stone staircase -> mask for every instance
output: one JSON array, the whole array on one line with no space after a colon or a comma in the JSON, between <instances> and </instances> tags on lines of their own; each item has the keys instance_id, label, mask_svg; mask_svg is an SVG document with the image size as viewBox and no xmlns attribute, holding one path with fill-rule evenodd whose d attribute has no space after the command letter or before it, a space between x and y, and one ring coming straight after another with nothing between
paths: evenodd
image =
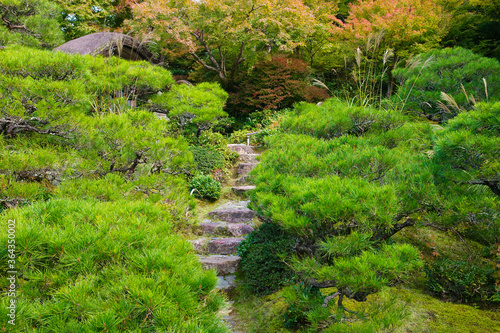
<instances>
[{"instance_id":1,"label":"stone staircase","mask_svg":"<svg viewBox=\"0 0 500 333\"><path fill-rule=\"evenodd\" d=\"M218 278L218 288L224 290L231 290L235 285L235 274L238 269L240 257L236 255L237 247L244 237L253 231L255 226L254 222L256 217L255 212L247 208L249 201L241 201L231 201L224 204L207 214L207 219L203 220L199 225L199 231L202 237L192 241L193 246L199 255L200 261L205 269L213 269L217 272ZM235 194L244 198L246 197L246 192L255 188L250 182L248 173L258 164L257 156L252 147L242 144L230 144L227 148L239 154L239 164L236 172L237 178L233 179L230 183L232 190Z\"/></svg>"}]
</instances>

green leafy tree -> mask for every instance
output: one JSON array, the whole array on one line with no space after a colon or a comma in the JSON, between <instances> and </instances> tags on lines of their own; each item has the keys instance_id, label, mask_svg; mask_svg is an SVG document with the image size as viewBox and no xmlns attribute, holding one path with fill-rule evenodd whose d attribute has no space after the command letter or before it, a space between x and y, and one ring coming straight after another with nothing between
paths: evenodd
<instances>
[{"instance_id":1,"label":"green leafy tree","mask_svg":"<svg viewBox=\"0 0 500 333\"><path fill-rule=\"evenodd\" d=\"M51 1L43 0L0 0L0 16L2 19L0 22L0 45L20 44L30 46L48 48L52 48L63 43L63 36L58 21L60 8Z\"/></svg>"},{"instance_id":2,"label":"green leafy tree","mask_svg":"<svg viewBox=\"0 0 500 333\"><path fill-rule=\"evenodd\" d=\"M174 85L171 89L164 97L160 96L153 100L153 103L165 104L168 110L169 115L178 119L179 124L181 128L185 128L189 124L194 124L196 127L196 137L200 136L203 130L211 128L216 120L222 117L227 117L227 114L222 110L229 95L216 83L203 82L195 86L183 85Z\"/></svg>"},{"instance_id":3,"label":"green leafy tree","mask_svg":"<svg viewBox=\"0 0 500 333\"><path fill-rule=\"evenodd\" d=\"M131 11L130 9L131 1L127 0L116 0L110 1L96 0L57 0L55 1L62 9L62 22L61 26L64 32L66 40L70 40L92 33L101 31L105 29L115 29L120 27L125 19L131 19Z\"/></svg>"},{"instance_id":4,"label":"green leafy tree","mask_svg":"<svg viewBox=\"0 0 500 333\"><path fill-rule=\"evenodd\" d=\"M489 1L477 0L470 1L460 0L448 0L444 2L448 10L452 15L450 21L450 26L449 31L443 39L442 44L447 47L453 47L457 46L469 49L476 53L489 57L493 57L500 61L500 37L497 32L500 30L500 3L496 0Z\"/></svg>"}]
</instances>

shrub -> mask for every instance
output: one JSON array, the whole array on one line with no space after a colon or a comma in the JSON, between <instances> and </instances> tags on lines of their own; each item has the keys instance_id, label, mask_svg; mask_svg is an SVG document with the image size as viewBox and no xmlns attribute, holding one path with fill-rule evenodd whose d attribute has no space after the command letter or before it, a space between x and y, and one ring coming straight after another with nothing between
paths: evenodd
<instances>
[{"instance_id":1,"label":"shrub","mask_svg":"<svg viewBox=\"0 0 500 333\"><path fill-rule=\"evenodd\" d=\"M331 139L346 135L361 136L365 134L380 133L384 132L390 129L402 126L404 122L404 118L398 113L357 106L349 106L335 99L330 99L319 106L306 103L298 103L295 108L295 117L290 116L285 118L282 124L282 129L288 133L305 134L325 139Z\"/></svg>"},{"instance_id":2,"label":"shrub","mask_svg":"<svg viewBox=\"0 0 500 333\"><path fill-rule=\"evenodd\" d=\"M494 269L481 267L475 264L462 261L444 259L436 261L430 265L426 265L424 269L427 276L427 287L429 291L438 296L451 299L453 301L462 302L485 301L495 293L495 280L493 276Z\"/></svg>"},{"instance_id":3,"label":"shrub","mask_svg":"<svg viewBox=\"0 0 500 333\"><path fill-rule=\"evenodd\" d=\"M190 150L192 152L194 160L195 161L197 170L199 171L204 175L210 175L212 170L218 169L224 167L224 158L219 152L211 150L210 148L197 146L199 147L191 147Z\"/></svg>"},{"instance_id":4,"label":"shrub","mask_svg":"<svg viewBox=\"0 0 500 333\"><path fill-rule=\"evenodd\" d=\"M221 192L221 184L210 176L202 175L191 179L189 189L196 197L200 198L211 199L215 200L219 199Z\"/></svg>"},{"instance_id":5,"label":"shrub","mask_svg":"<svg viewBox=\"0 0 500 333\"><path fill-rule=\"evenodd\" d=\"M283 261L291 255L293 246L295 242L293 237L277 224L269 223L265 223L243 240L238 247L238 255L241 257L240 266L241 271L245 279L246 285L251 292L259 294L268 294L273 292L288 284L292 281L294 276L291 270Z\"/></svg>"},{"instance_id":6,"label":"shrub","mask_svg":"<svg viewBox=\"0 0 500 333\"><path fill-rule=\"evenodd\" d=\"M297 329L312 323L309 317L311 310L316 309L322 309L321 305L323 298L320 289L302 284L301 285L297 285L284 289L283 295L287 304L287 308L283 315L284 321L284 326L289 329ZM328 308L323 311L328 313ZM328 317L327 313L326 317Z\"/></svg>"},{"instance_id":7,"label":"shrub","mask_svg":"<svg viewBox=\"0 0 500 333\"><path fill-rule=\"evenodd\" d=\"M394 74L398 79L401 85L398 91L399 96L409 96L406 105L407 112L424 116L429 119L442 122L454 117L458 113L458 109L469 110L475 105L474 101L495 101L500 99L500 63L496 60L482 57L462 48L453 48L432 51L419 56L420 65L395 70ZM442 91L455 100L456 106L450 99L440 106ZM425 60L432 56L432 60L424 66ZM399 98L394 95L394 99Z\"/></svg>"}]
</instances>

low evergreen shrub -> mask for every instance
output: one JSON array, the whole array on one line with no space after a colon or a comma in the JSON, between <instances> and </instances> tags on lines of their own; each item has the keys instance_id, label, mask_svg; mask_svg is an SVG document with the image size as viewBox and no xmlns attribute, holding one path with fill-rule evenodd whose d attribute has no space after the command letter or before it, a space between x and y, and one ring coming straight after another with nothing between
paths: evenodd
<instances>
[{"instance_id":1,"label":"low evergreen shrub","mask_svg":"<svg viewBox=\"0 0 500 333\"><path fill-rule=\"evenodd\" d=\"M221 188L222 188L221 184L210 176L205 175L201 175L196 177L191 180L189 188L192 194L199 198L209 199L216 200L220 198L221 192Z\"/></svg>"},{"instance_id":2,"label":"low evergreen shrub","mask_svg":"<svg viewBox=\"0 0 500 333\"><path fill-rule=\"evenodd\" d=\"M285 260L291 256L293 247L295 243L294 237L277 224L271 223L265 223L243 240L238 247L238 255L241 257L240 266L241 271L245 279L245 284L251 292L258 294L269 294L292 282L294 275L290 268L286 265Z\"/></svg>"},{"instance_id":3,"label":"low evergreen shrub","mask_svg":"<svg viewBox=\"0 0 500 333\"><path fill-rule=\"evenodd\" d=\"M495 294L495 278L493 277L494 269L482 267L474 263L445 259L438 260L431 264L425 266L424 270L427 276L427 287L430 292L437 296L449 299L456 302L462 302L485 301Z\"/></svg>"},{"instance_id":4,"label":"low evergreen shrub","mask_svg":"<svg viewBox=\"0 0 500 333\"><path fill-rule=\"evenodd\" d=\"M406 99L405 108L407 112L425 117L432 120L443 122L457 115L462 110L471 110L477 101L500 101L500 63L495 59L482 57L473 53L469 50L458 48L436 50L419 55L416 66L412 66L395 70L394 74L398 79L401 86L393 99L397 102L400 97ZM442 91L451 97L455 102L443 100ZM440 100L445 106L440 108ZM429 62L425 61L430 58Z\"/></svg>"}]
</instances>

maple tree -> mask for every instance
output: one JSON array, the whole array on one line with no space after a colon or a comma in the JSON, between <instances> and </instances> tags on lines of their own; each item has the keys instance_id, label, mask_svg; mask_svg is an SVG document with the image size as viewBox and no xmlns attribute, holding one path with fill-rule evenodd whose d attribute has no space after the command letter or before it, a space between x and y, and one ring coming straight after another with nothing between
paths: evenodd
<instances>
[{"instance_id":1,"label":"maple tree","mask_svg":"<svg viewBox=\"0 0 500 333\"><path fill-rule=\"evenodd\" d=\"M243 63L252 64L257 62L274 50L291 51L304 44L307 37L314 33L315 17L313 9L300 0L287 0L283 1L269 0L240 1L230 0L217 1L209 0L198 2L187 0L148 0L132 5L134 19L127 21L128 29L143 39L155 40L151 47L164 54L170 59L189 53L204 68L217 74L219 81L224 84L231 83Z\"/></svg>"},{"instance_id":2,"label":"maple tree","mask_svg":"<svg viewBox=\"0 0 500 333\"><path fill-rule=\"evenodd\" d=\"M389 47L402 56L406 56L414 52L419 52L436 45L445 32L445 27L444 23L447 15L437 0L392 0L388 1L374 0L362 0L349 5L349 18L344 22L334 18L337 25L333 30L334 35L340 36L353 41L364 43L371 36L381 31L385 32L384 40L385 46Z\"/></svg>"},{"instance_id":3,"label":"maple tree","mask_svg":"<svg viewBox=\"0 0 500 333\"><path fill-rule=\"evenodd\" d=\"M367 52L374 46L380 50L391 49L392 61L387 63L388 88L388 95L392 94L394 83L392 72L399 60L407 58L412 54L421 53L437 46L446 31L446 21L448 14L440 4L438 0L391 0L387 1L377 0L360 0L360 1L349 4L349 16L345 22L334 18L335 26L332 30L332 36L336 39L342 39L354 44Z\"/></svg>"}]
</instances>

